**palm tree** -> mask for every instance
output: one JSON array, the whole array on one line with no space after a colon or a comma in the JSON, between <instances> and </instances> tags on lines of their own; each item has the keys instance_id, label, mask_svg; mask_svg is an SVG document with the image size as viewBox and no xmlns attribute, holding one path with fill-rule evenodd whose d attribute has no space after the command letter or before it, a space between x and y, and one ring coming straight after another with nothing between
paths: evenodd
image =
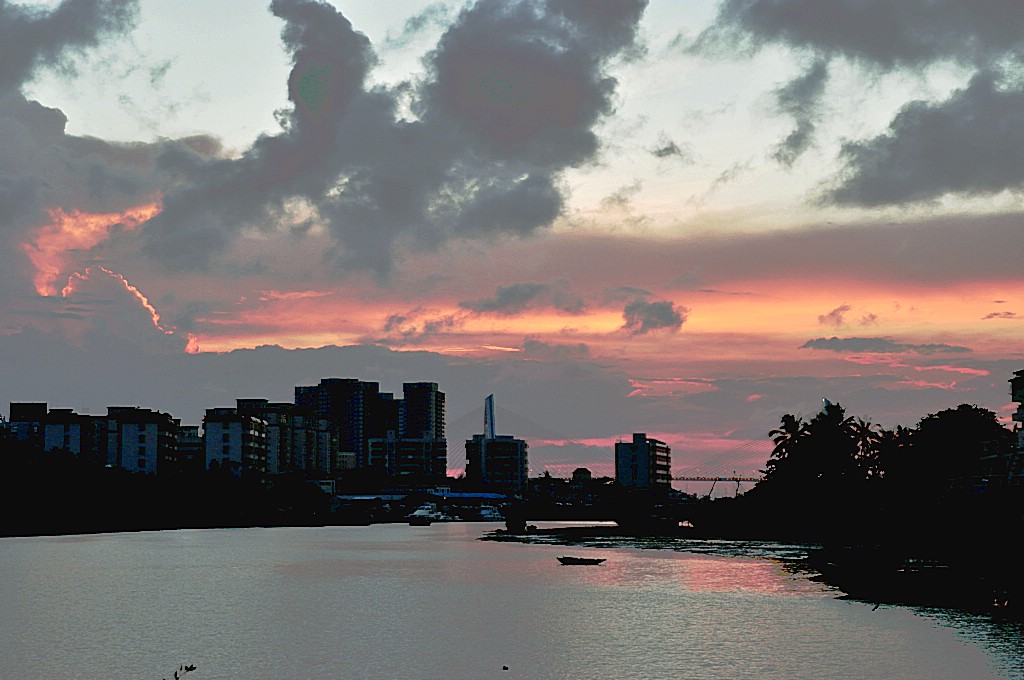
<instances>
[{"instance_id":1,"label":"palm tree","mask_svg":"<svg viewBox=\"0 0 1024 680\"><path fill-rule=\"evenodd\" d=\"M798 454L800 446L806 435L806 426L800 417L789 414L784 414L781 419L780 427L769 432L770 437L775 445L769 459L766 464L766 469L761 472L765 475L766 479L770 478L779 471L780 463L784 468L786 464L782 461L788 461Z\"/></svg>"}]
</instances>

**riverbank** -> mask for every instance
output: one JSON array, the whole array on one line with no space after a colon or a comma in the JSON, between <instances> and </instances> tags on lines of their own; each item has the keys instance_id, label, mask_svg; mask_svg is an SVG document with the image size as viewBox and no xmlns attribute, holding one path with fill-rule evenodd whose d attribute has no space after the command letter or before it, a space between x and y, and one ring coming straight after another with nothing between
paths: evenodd
<instances>
[{"instance_id":1,"label":"riverbank","mask_svg":"<svg viewBox=\"0 0 1024 680\"><path fill-rule=\"evenodd\" d=\"M1024 622L1024 594L1013 562L1002 551L958 553L950 546L942 556L909 553L875 546L825 546L815 543L786 542L767 539L735 539L711 536L686 529L663 533L631 532L613 524L532 528L524 532L512 532L500 529L485 535L482 540L504 541L602 548L622 547L669 550L729 556L758 557L781 561L787 569L837 590L843 597L878 606L885 605L946 608Z\"/></svg>"}]
</instances>

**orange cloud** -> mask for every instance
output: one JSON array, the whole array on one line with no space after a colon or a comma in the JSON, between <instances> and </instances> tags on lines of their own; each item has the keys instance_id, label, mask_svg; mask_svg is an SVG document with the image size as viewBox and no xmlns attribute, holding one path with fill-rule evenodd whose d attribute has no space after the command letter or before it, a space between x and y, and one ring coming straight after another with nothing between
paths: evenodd
<instances>
[{"instance_id":1,"label":"orange cloud","mask_svg":"<svg viewBox=\"0 0 1024 680\"><path fill-rule=\"evenodd\" d=\"M37 229L31 241L20 245L37 271L32 280L38 293L43 296L54 296L58 292L55 284L67 263L69 251L90 249L107 239L112 229L117 226L130 230L136 228L159 213L162 207L157 203L151 203L115 213L88 213L76 210L65 211L59 208L48 210L51 223Z\"/></svg>"}]
</instances>

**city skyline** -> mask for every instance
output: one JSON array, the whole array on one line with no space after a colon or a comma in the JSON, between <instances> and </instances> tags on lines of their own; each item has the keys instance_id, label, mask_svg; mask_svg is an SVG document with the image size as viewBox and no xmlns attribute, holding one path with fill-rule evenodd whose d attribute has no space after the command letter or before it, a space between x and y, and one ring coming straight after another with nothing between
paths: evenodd
<instances>
[{"instance_id":1,"label":"city skyline","mask_svg":"<svg viewBox=\"0 0 1024 680\"><path fill-rule=\"evenodd\" d=\"M1024 43L1018 31L1024 10L998 3L912 2L891 6L828 0L813 17L796 2L446 3L180 2L86 0L0 5L0 28L36 25L0 47L0 230L0 403L38 401L98 414L107 404L139 405L198 424L203 410L251 397L288 402L292 388L330 376L375 380L388 392L408 381L436 381L447 394L449 423L478 408L487 394L537 427L508 433L530 440L531 471L566 475L577 465L605 471L614 441L640 431L670 445L674 467L748 449L751 469L763 463L772 447L767 434L783 413L814 414L825 398L888 428L961 403L978 404L1010 423L1009 378L1024 365L1024 292L1021 200L1023 87L1014 74Z\"/></svg>"}]
</instances>

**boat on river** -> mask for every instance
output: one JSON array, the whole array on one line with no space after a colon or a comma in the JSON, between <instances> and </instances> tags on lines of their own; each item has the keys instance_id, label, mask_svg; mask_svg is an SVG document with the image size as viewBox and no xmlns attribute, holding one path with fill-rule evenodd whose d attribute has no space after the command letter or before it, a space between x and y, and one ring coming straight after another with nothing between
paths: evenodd
<instances>
[{"instance_id":1,"label":"boat on river","mask_svg":"<svg viewBox=\"0 0 1024 680\"><path fill-rule=\"evenodd\" d=\"M458 521L459 518L451 516L437 508L436 504L428 502L423 504L413 512L406 516L408 523L412 526L428 526L434 522L441 522Z\"/></svg>"},{"instance_id":2,"label":"boat on river","mask_svg":"<svg viewBox=\"0 0 1024 680\"><path fill-rule=\"evenodd\" d=\"M566 556L559 556L557 558L560 563L564 565L597 565L606 561L606 558L590 558Z\"/></svg>"}]
</instances>

